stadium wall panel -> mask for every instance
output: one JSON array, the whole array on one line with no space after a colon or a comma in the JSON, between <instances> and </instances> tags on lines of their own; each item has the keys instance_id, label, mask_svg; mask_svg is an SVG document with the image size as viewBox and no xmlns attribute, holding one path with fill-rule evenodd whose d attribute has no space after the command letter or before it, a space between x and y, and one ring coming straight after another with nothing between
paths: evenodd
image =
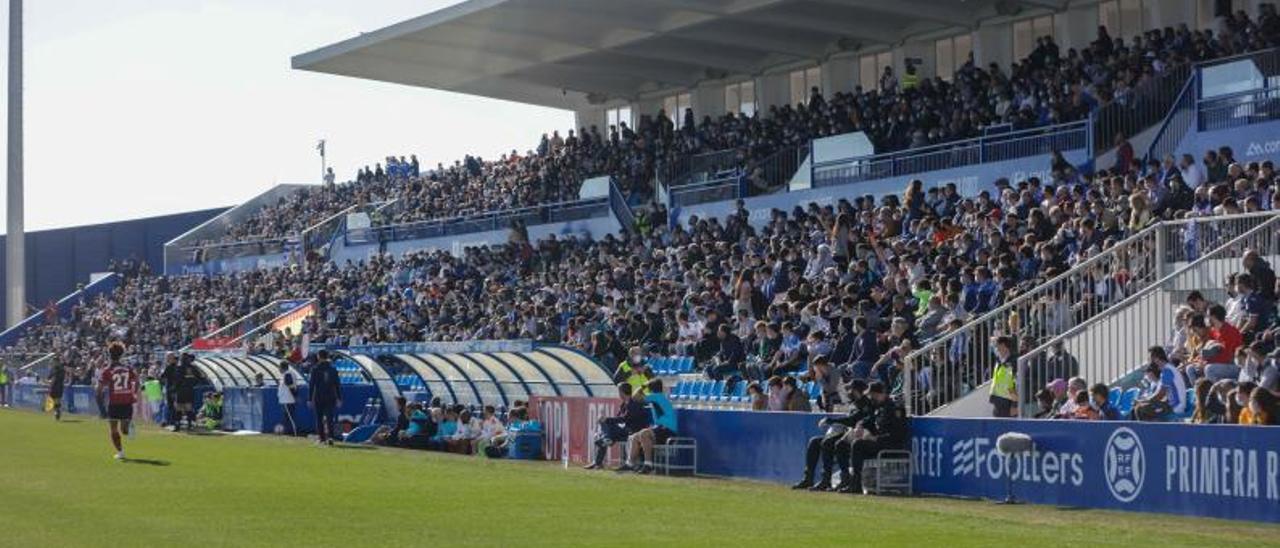
<instances>
[{"instance_id":1,"label":"stadium wall panel","mask_svg":"<svg viewBox=\"0 0 1280 548\"><path fill-rule=\"evenodd\" d=\"M995 499L1005 498L1009 484L1016 499L1039 504L1192 515L1241 520L1280 522L1280 427L1103 421L1054 421L935 418L912 418L913 475L916 493ZM822 433L816 424L820 414L680 409L680 434L698 439L699 473L787 483L798 479L803 469L803 452L808 438ZM996 450L998 436L1012 431L1031 435L1035 450L1007 460Z\"/></svg>"},{"instance_id":2,"label":"stadium wall panel","mask_svg":"<svg viewBox=\"0 0 1280 548\"><path fill-rule=\"evenodd\" d=\"M341 239L331 250L331 259L340 265L349 260L355 262L367 259L370 255L381 250L396 256L411 252L443 250L460 256L465 248L499 245L509 242L510 229L501 229L465 234L389 242L382 245L376 242L364 244L348 244ZM600 239L607 234L615 233L622 228L617 219L611 214L596 218L527 226L529 240L535 242L554 234L560 239L572 237Z\"/></svg>"},{"instance_id":3,"label":"stadium wall panel","mask_svg":"<svg viewBox=\"0 0 1280 548\"><path fill-rule=\"evenodd\" d=\"M219 208L111 223L46 230L27 233L26 276L27 303L38 308L73 291L78 283L87 283L91 274L107 271L108 261L134 259L146 262L154 272L161 272L163 267L163 243L224 211ZM5 236L0 236L0 250L4 247ZM0 270L0 283L4 283L4 273Z\"/></svg>"},{"instance_id":4,"label":"stadium wall panel","mask_svg":"<svg viewBox=\"0 0 1280 548\"><path fill-rule=\"evenodd\" d=\"M833 205L841 199L851 200L859 196L870 195L877 197L888 195L901 195L908 182L914 179L922 180L926 189L955 183L962 196L974 196L985 190L994 194L996 189L994 183L1002 177L1014 181L1034 176L1047 180L1050 176L1050 154L1017 159L851 183L790 192L782 192L744 199L744 204L750 213L750 221L758 227L768 223L773 208L789 212L798 205L803 207L812 202L821 205ZM734 199L672 209L670 221L684 223L692 216L723 218L735 212ZM1076 165L1084 165L1090 161L1086 150L1063 151L1065 159Z\"/></svg>"},{"instance_id":5,"label":"stadium wall panel","mask_svg":"<svg viewBox=\"0 0 1280 548\"><path fill-rule=\"evenodd\" d=\"M274 432L277 425L283 425L285 418L283 409L278 403L276 386L262 388L244 387L228 388L224 389L224 427L233 430L247 430L266 433ZM381 399L376 386L369 385L345 385L341 387L343 402L337 413L339 420L361 416L369 399ZM315 413L306 403L309 397L309 387L303 384L298 391L295 420L299 432L308 433L314 432Z\"/></svg>"},{"instance_id":6,"label":"stadium wall panel","mask_svg":"<svg viewBox=\"0 0 1280 548\"><path fill-rule=\"evenodd\" d=\"M1199 161L1207 150L1216 150L1226 145L1231 148L1237 161L1248 162L1280 159L1280 120L1217 130L1200 132L1190 131L1182 140L1177 148L1178 154L1190 154Z\"/></svg>"}]
</instances>

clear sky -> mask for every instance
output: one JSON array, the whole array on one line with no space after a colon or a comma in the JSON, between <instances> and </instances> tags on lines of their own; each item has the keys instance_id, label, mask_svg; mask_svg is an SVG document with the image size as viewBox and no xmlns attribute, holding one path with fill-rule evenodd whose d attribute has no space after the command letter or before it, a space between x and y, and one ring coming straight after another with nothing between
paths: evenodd
<instances>
[{"instance_id":1,"label":"clear sky","mask_svg":"<svg viewBox=\"0 0 1280 548\"><path fill-rule=\"evenodd\" d=\"M31 230L104 222L229 205L249 199L278 182L317 182L320 168L315 142L322 137L328 141L328 159L342 181L389 154L416 154L427 165L459 159L469 153L491 157L512 149L529 150L544 131L569 129L574 119L570 112L418 88L294 70L288 67L292 56L456 3L450 0L52 0L27 0L25 18L26 229ZM0 34L7 29L7 2L0 2Z\"/></svg>"}]
</instances>

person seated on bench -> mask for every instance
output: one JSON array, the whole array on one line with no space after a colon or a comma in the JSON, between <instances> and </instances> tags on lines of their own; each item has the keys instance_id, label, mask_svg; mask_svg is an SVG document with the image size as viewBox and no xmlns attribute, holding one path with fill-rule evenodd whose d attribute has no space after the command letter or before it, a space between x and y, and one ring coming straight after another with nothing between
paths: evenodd
<instances>
[{"instance_id":1,"label":"person seated on bench","mask_svg":"<svg viewBox=\"0 0 1280 548\"><path fill-rule=\"evenodd\" d=\"M206 429L210 431L216 431L221 429L223 414L223 409L222 394L219 392L213 392L205 396L203 405L199 412L199 418L198 422Z\"/></svg>"},{"instance_id":2,"label":"person seated on bench","mask_svg":"<svg viewBox=\"0 0 1280 548\"><path fill-rule=\"evenodd\" d=\"M868 386L868 396L873 407L872 415L862 420L851 432L852 439L850 444L837 444L837 458L843 466L842 475L843 480L836 490L845 493L862 493L861 475L864 462L876 458L881 451L907 449L909 442L909 425L904 409L893 402L888 395L886 386L877 380Z\"/></svg>"},{"instance_id":3,"label":"person seated on bench","mask_svg":"<svg viewBox=\"0 0 1280 548\"><path fill-rule=\"evenodd\" d=\"M400 446L421 449L428 448L431 439L435 434L437 426L420 402L414 402L407 406L408 421L406 426L397 436L395 443Z\"/></svg>"},{"instance_id":4,"label":"person seated on bench","mask_svg":"<svg viewBox=\"0 0 1280 548\"><path fill-rule=\"evenodd\" d=\"M676 410L664 392L664 387L661 379L651 379L647 385L648 394L645 398L652 416L652 425L637 432L629 437L630 451L628 462L620 466L618 471L635 471L641 474L653 473L654 444L665 444L676 435L678 426Z\"/></svg>"},{"instance_id":5,"label":"person seated on bench","mask_svg":"<svg viewBox=\"0 0 1280 548\"><path fill-rule=\"evenodd\" d=\"M1148 349L1149 360L1145 370L1146 377L1151 387L1146 395L1135 402L1131 413L1134 419L1144 421L1162 421L1184 412L1186 385L1182 375L1168 360L1166 350L1161 346L1153 346Z\"/></svg>"},{"instance_id":6,"label":"person seated on bench","mask_svg":"<svg viewBox=\"0 0 1280 548\"><path fill-rule=\"evenodd\" d=\"M825 417L818 421L818 426L827 429L824 435L811 437L807 443L805 455L805 467L802 479L791 487L794 489L808 489L816 491L827 491L832 489L831 478L835 468L835 460L838 444L847 443L846 436L850 430L870 415L873 407L865 395L868 385L863 379L854 379L845 385L846 393L851 403L847 416L834 418ZM823 466L821 480L816 484L812 481L820 458Z\"/></svg>"},{"instance_id":7,"label":"person seated on bench","mask_svg":"<svg viewBox=\"0 0 1280 548\"><path fill-rule=\"evenodd\" d=\"M475 441L474 454L479 455L485 455L487 447L494 446L501 446L505 440L506 434L505 427L502 422L497 416L495 407L492 405L485 405L482 412L482 418L480 424L480 432L478 437Z\"/></svg>"},{"instance_id":8,"label":"person seated on bench","mask_svg":"<svg viewBox=\"0 0 1280 548\"><path fill-rule=\"evenodd\" d=\"M394 425L389 426L385 425L379 427L377 431L370 437L369 443L382 446L394 446L398 444L402 433L406 431L410 424L410 407L403 396L397 396L394 400L399 411Z\"/></svg>"},{"instance_id":9,"label":"person seated on bench","mask_svg":"<svg viewBox=\"0 0 1280 548\"><path fill-rule=\"evenodd\" d=\"M428 450L444 451L448 450L449 441L452 440L457 430L458 409L456 407L448 407L433 410L432 417L437 423L438 427L435 433L431 438L427 447Z\"/></svg>"},{"instance_id":10,"label":"person seated on bench","mask_svg":"<svg viewBox=\"0 0 1280 548\"><path fill-rule=\"evenodd\" d=\"M458 414L458 418L456 430L454 434L447 442L447 452L467 455L471 454L474 442L480 436L480 426L479 421L475 420L471 415L471 410L463 408Z\"/></svg>"},{"instance_id":11,"label":"person seated on bench","mask_svg":"<svg viewBox=\"0 0 1280 548\"><path fill-rule=\"evenodd\" d=\"M619 407L617 416L601 418L599 422L599 431L594 441L594 453L592 463L584 468L589 469L598 469L603 468L606 455L610 446L617 442L628 440L628 436L650 426L650 414L643 402L643 396L633 396L632 386L627 383L621 383L617 385L619 396Z\"/></svg>"}]
</instances>

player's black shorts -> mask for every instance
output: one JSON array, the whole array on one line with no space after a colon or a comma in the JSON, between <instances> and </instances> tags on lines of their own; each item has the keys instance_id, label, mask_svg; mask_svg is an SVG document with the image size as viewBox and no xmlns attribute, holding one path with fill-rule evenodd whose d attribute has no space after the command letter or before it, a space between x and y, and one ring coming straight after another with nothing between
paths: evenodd
<instances>
[{"instance_id":1,"label":"player's black shorts","mask_svg":"<svg viewBox=\"0 0 1280 548\"><path fill-rule=\"evenodd\" d=\"M133 413L133 404L109 404L107 412L108 418L114 420L131 420Z\"/></svg>"},{"instance_id":2,"label":"player's black shorts","mask_svg":"<svg viewBox=\"0 0 1280 548\"><path fill-rule=\"evenodd\" d=\"M658 425L653 428L655 436L655 442L660 445L665 445L671 438L675 436L674 432L664 426Z\"/></svg>"}]
</instances>

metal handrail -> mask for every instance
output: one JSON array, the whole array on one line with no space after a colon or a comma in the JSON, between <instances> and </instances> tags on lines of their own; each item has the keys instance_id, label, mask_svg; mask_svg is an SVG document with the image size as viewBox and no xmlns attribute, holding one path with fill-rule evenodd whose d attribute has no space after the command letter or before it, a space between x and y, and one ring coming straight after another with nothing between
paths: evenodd
<instances>
[{"instance_id":1,"label":"metal handrail","mask_svg":"<svg viewBox=\"0 0 1280 548\"><path fill-rule=\"evenodd\" d=\"M1198 102L1194 97L1195 90L1198 79L1198 71L1192 71L1165 117L1160 123L1160 127L1149 145L1144 158L1144 164L1151 161L1155 155L1160 153L1156 149L1161 146L1162 140L1170 129L1170 125L1178 113L1185 108L1189 111L1197 110ZM1188 94L1192 94L1189 105L1183 105L1184 101L1188 100ZM1194 111L1190 117L1194 120ZM1177 138L1181 138L1180 134Z\"/></svg>"},{"instance_id":2,"label":"metal handrail","mask_svg":"<svg viewBox=\"0 0 1280 548\"><path fill-rule=\"evenodd\" d=\"M57 355L51 351L26 364L18 368L18 372L25 372L45 362L54 358Z\"/></svg>"},{"instance_id":3,"label":"metal handrail","mask_svg":"<svg viewBox=\"0 0 1280 548\"><path fill-rule=\"evenodd\" d=\"M1019 378L1026 378L1023 374L1026 362L1044 353L1058 344L1126 310L1140 299L1161 289L1170 282L1199 267L1210 260L1222 259L1221 255L1233 251L1235 247L1266 230L1272 230L1278 227L1271 225L1280 225L1280 214L1271 211L1272 218L1260 225L1249 230L1212 250L1144 288L1137 291L1114 305L1104 309L1096 315L1065 331L1032 349L1021 353L1017 360L1019 374ZM1018 388L1020 401L1027 402L1026 383L1021 381ZM1107 379L1110 383L1116 379Z\"/></svg>"},{"instance_id":4,"label":"metal handrail","mask_svg":"<svg viewBox=\"0 0 1280 548\"><path fill-rule=\"evenodd\" d=\"M1275 93L1280 92L1280 87L1272 86L1264 87L1212 96L1208 98L1198 98L1196 102L1197 107L1204 106L1218 106L1215 104L1220 102L1225 103L1232 99L1255 96L1260 94ZM1242 104L1239 102L1229 104L1232 106Z\"/></svg>"},{"instance_id":5,"label":"metal handrail","mask_svg":"<svg viewBox=\"0 0 1280 548\"><path fill-rule=\"evenodd\" d=\"M304 299L276 299L261 307L245 315L230 323L204 335L198 338L207 339L216 338L224 332L238 326L247 320L255 317L284 302L295 301L300 301ZM182 352L190 351L192 347L190 343L180 349ZM291 312L299 307L293 307L288 311ZM314 299L310 299L307 301L314 301ZM281 315L277 313L276 317Z\"/></svg>"},{"instance_id":6,"label":"metal handrail","mask_svg":"<svg viewBox=\"0 0 1280 548\"><path fill-rule=\"evenodd\" d=\"M1036 137L1060 133L1080 129L1087 125L1087 120L1080 120L1055 125L1032 128L953 141L911 149L832 160L814 164L814 169L845 164L852 162L869 162L918 156L939 152L947 152L973 144L982 145L1016 141L1026 137Z\"/></svg>"},{"instance_id":7,"label":"metal handrail","mask_svg":"<svg viewBox=\"0 0 1280 548\"><path fill-rule=\"evenodd\" d=\"M1272 48L1242 53L1237 54L1230 56L1204 60L1194 63L1194 68L1204 68L1232 62L1243 59L1263 56L1269 54L1273 54L1280 53L1280 47Z\"/></svg>"},{"instance_id":8,"label":"metal handrail","mask_svg":"<svg viewBox=\"0 0 1280 548\"><path fill-rule=\"evenodd\" d=\"M280 313L237 337L232 342L233 345L237 345L243 342L246 338L262 331L270 326L280 319L292 314L305 307L313 304L317 302L317 298L310 298L301 302L297 305L285 311Z\"/></svg>"},{"instance_id":9,"label":"metal handrail","mask_svg":"<svg viewBox=\"0 0 1280 548\"><path fill-rule=\"evenodd\" d=\"M607 197L593 198L558 202L547 204L481 212L468 215L461 215L401 223L370 227L374 230L386 230L416 228L424 226L439 225L462 221L474 221L515 216L520 214L555 209L567 209L571 206L596 205L607 200Z\"/></svg>"},{"instance_id":10,"label":"metal handrail","mask_svg":"<svg viewBox=\"0 0 1280 548\"><path fill-rule=\"evenodd\" d=\"M1280 212L1269 211L1242 214L1164 221L1154 224L1119 242L1104 251L1082 261L1065 272L1022 293L1000 306L965 323L959 328L938 336L902 359L910 370L919 370L918 364L926 363L932 354L945 349L958 337L971 336L985 326L994 325L1020 311L1026 311L1036 300L1068 287L1073 280L1087 278L1093 268L1119 261L1123 254L1129 254L1143 246L1155 248L1154 265L1146 265L1159 275L1163 269L1170 250L1165 244L1168 232L1189 224L1210 222L1231 227L1237 222L1277 216ZM904 376L904 391L909 412L913 411L912 375L908 374ZM1206 236L1213 236L1213 229L1206 229ZM1140 289L1154 285L1158 280L1154 280ZM981 341L970 340L969 344L981 344Z\"/></svg>"},{"instance_id":11,"label":"metal handrail","mask_svg":"<svg viewBox=\"0 0 1280 548\"><path fill-rule=\"evenodd\" d=\"M294 237L287 236L266 238L251 240L244 240L232 242L213 242L178 248L181 251L191 251L213 249L226 249L231 248L256 246L274 243L286 244L298 241L295 234Z\"/></svg>"}]
</instances>

